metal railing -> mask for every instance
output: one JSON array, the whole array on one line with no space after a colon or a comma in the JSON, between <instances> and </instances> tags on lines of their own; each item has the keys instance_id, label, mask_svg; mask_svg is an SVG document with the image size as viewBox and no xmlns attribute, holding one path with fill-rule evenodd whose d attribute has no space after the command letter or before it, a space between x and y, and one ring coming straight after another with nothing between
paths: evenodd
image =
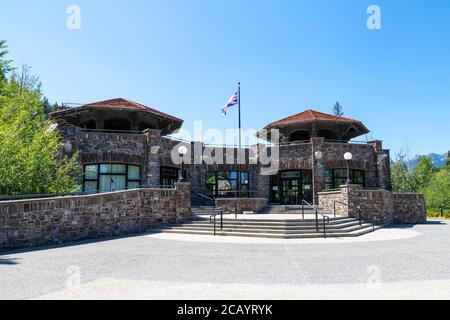
<instances>
[{"instance_id":1,"label":"metal railing","mask_svg":"<svg viewBox=\"0 0 450 320\"><path fill-rule=\"evenodd\" d=\"M336 208L337 206L335 205L339 204L347 206L349 205L345 203L340 201L334 201L333 204L333 211L335 219L337 216L337 212Z\"/></svg>"},{"instance_id":2,"label":"metal railing","mask_svg":"<svg viewBox=\"0 0 450 320\"><path fill-rule=\"evenodd\" d=\"M220 229L223 230L223 226L224 220L223 222L224 209L219 207L216 207L216 199L214 198L209 197L200 193L195 194L200 197L209 201L212 201L213 205L213 212L209 219L210 223L213 223L213 232L215 237L217 234L217 216L220 215Z\"/></svg>"},{"instance_id":3,"label":"metal railing","mask_svg":"<svg viewBox=\"0 0 450 320\"><path fill-rule=\"evenodd\" d=\"M311 204L304 200L302 200L302 204L303 220L304 218L304 207L305 205L313 209L315 213L316 229L317 232L320 232L319 221L319 215L322 216L323 220L323 233L325 238L327 237L326 226L326 225L330 223L330 218L327 216L319 212L319 210L316 206Z\"/></svg>"}]
</instances>

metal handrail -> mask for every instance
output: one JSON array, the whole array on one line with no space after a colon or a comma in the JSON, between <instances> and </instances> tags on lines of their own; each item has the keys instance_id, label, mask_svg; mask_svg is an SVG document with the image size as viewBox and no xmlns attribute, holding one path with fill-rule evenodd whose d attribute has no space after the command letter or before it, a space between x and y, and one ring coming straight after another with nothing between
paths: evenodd
<instances>
[{"instance_id":1,"label":"metal handrail","mask_svg":"<svg viewBox=\"0 0 450 320\"><path fill-rule=\"evenodd\" d=\"M334 216L336 219L337 214L336 213L336 204L338 203L344 205L349 205L343 202L339 201L336 201L335 199L334 204L334 210L333 208L334 212Z\"/></svg>"},{"instance_id":2,"label":"metal handrail","mask_svg":"<svg viewBox=\"0 0 450 320\"><path fill-rule=\"evenodd\" d=\"M197 196L209 200L213 202L213 213L210 217L210 223L213 223L213 227L214 235L215 237L217 234L217 215L220 215L221 220L220 221L220 229L223 230L223 215L225 210L224 209L220 207L216 207L216 199L212 198L200 193L197 193Z\"/></svg>"},{"instance_id":3,"label":"metal handrail","mask_svg":"<svg viewBox=\"0 0 450 320\"><path fill-rule=\"evenodd\" d=\"M302 200L302 207L303 217L304 215L304 205L306 205L311 208L315 211L316 221L316 229L318 233L320 231L319 224L319 215L321 215L323 219L323 231L325 239L327 237L326 230L326 225L330 223L330 218L327 216L321 213L318 208L314 205L311 204L305 200Z\"/></svg>"}]
</instances>

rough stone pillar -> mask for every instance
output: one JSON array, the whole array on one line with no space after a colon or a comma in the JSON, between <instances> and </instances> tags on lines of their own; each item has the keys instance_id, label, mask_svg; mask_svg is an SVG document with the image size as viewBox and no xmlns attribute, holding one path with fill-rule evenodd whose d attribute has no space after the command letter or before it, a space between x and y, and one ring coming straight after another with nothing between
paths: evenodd
<instances>
[{"instance_id":1,"label":"rough stone pillar","mask_svg":"<svg viewBox=\"0 0 450 320\"><path fill-rule=\"evenodd\" d=\"M160 186L160 161L161 135L160 131L154 130L145 130L144 133L147 139L146 163L146 167L143 171L145 175L147 186Z\"/></svg>"},{"instance_id":2,"label":"rough stone pillar","mask_svg":"<svg viewBox=\"0 0 450 320\"><path fill-rule=\"evenodd\" d=\"M348 208L347 209L349 217L357 218L358 216L358 206L360 206L359 199L357 192L362 188L358 185L344 185L340 187L341 189L341 193L343 201L342 202L347 204Z\"/></svg>"},{"instance_id":3,"label":"rough stone pillar","mask_svg":"<svg viewBox=\"0 0 450 320\"><path fill-rule=\"evenodd\" d=\"M377 140L375 141L371 141L367 143L372 146L376 154L377 160L377 174L378 180L377 178L378 187L385 190L392 191L391 173L390 162L390 150L383 150L382 141Z\"/></svg>"},{"instance_id":4,"label":"rough stone pillar","mask_svg":"<svg viewBox=\"0 0 450 320\"><path fill-rule=\"evenodd\" d=\"M312 160L313 166L312 168L314 204L318 204L318 197L317 193L325 190L326 158L325 149L323 145L325 141L324 138L311 138L312 146Z\"/></svg>"},{"instance_id":5,"label":"rough stone pillar","mask_svg":"<svg viewBox=\"0 0 450 320\"><path fill-rule=\"evenodd\" d=\"M188 180L191 184L191 189L193 194L199 193L204 194L206 191L206 170L203 164L203 151L204 147L203 143L199 141L196 141L191 143L191 150L193 150L191 157L191 162Z\"/></svg>"},{"instance_id":6,"label":"rough stone pillar","mask_svg":"<svg viewBox=\"0 0 450 320\"><path fill-rule=\"evenodd\" d=\"M192 218L191 201L191 184L187 182L182 183L178 182L175 186L176 209L176 222L179 222L188 219Z\"/></svg>"}]
</instances>

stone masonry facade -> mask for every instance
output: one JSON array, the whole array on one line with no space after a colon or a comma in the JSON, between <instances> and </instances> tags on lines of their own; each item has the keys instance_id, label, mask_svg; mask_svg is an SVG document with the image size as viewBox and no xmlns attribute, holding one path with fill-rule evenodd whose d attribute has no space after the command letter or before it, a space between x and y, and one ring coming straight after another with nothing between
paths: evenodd
<instances>
[{"instance_id":1,"label":"stone masonry facade","mask_svg":"<svg viewBox=\"0 0 450 320\"><path fill-rule=\"evenodd\" d=\"M190 191L190 183L178 183L174 189L143 189L92 195L44 199L0 202L0 249L7 249L64 243L74 241L104 237L125 235L142 232L154 227L165 224L179 222L191 218Z\"/></svg>"}]
</instances>

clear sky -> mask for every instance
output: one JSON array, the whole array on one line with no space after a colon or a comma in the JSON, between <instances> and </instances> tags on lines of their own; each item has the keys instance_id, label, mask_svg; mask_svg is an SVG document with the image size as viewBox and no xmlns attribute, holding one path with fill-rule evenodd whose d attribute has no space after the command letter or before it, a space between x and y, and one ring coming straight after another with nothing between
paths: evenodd
<instances>
[{"instance_id":1,"label":"clear sky","mask_svg":"<svg viewBox=\"0 0 450 320\"><path fill-rule=\"evenodd\" d=\"M1 0L0 13L0 39L8 40L11 55L16 65L29 64L43 83L43 91L51 101L84 103L119 97L129 98L185 119L185 129L191 129L195 120L203 120L206 128L235 128L237 112L231 111L229 117L222 117L220 110L234 92L238 81L242 82L243 127L258 129L271 122L310 108L329 113L337 100L344 106L346 116L362 120L372 132L367 138L383 140L386 148L396 151L408 145L411 155L449 151L450 87L450 1L446 0L290 0L157 0L106 1L102 0L41 0L37 1ZM368 6L373 4L381 8L382 30L369 30L366 25ZM77 4L81 10L81 30L68 30L66 26L68 5Z\"/></svg>"}]
</instances>

